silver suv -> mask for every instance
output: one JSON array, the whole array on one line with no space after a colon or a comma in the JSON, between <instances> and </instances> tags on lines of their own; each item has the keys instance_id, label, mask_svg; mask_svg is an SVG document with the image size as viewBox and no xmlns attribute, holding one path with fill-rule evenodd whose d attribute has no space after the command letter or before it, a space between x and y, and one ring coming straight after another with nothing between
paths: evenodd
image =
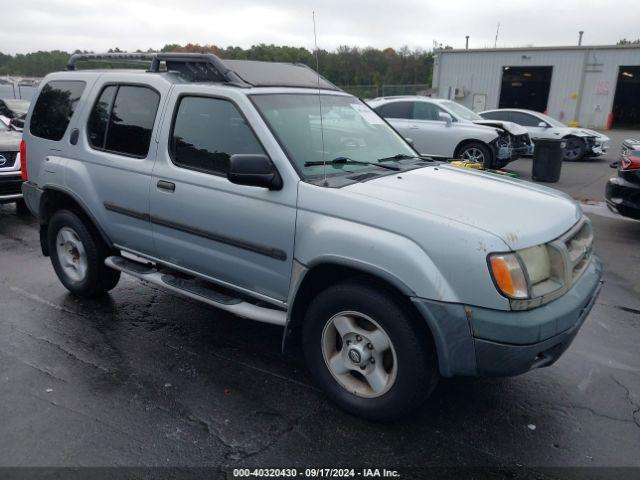
<instances>
[{"instance_id":1,"label":"silver suv","mask_svg":"<svg viewBox=\"0 0 640 480\"><path fill-rule=\"evenodd\" d=\"M283 346L302 346L309 369L330 398L346 410L371 419L391 419L410 413L430 395L440 375L514 375L551 364L568 348L594 302L600 286L601 263L592 252L591 224L574 201L553 190L487 173L458 168L422 157L371 108L302 65L220 60L212 55L163 53L136 56L151 59L149 71L74 70L77 62L97 55L73 56L67 71L46 76L27 116L23 168L28 180L22 188L29 206L39 218L42 248L65 287L78 296L96 296L115 288L122 272L237 315L284 327Z\"/></svg>"}]
</instances>

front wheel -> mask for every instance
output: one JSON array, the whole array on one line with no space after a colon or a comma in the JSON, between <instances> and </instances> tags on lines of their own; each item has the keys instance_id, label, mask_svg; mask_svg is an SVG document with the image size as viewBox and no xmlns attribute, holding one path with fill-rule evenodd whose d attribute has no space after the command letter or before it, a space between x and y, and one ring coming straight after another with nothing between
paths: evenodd
<instances>
[{"instance_id":1,"label":"front wheel","mask_svg":"<svg viewBox=\"0 0 640 480\"><path fill-rule=\"evenodd\" d=\"M47 237L51 261L58 278L69 291L77 295L85 297L93 297L104 293L114 288L118 283L120 276L120 272L107 267L104 263L105 258L111 253L102 239L92 226L80 216L74 212L67 210L60 210L54 214L49 223Z\"/></svg>"},{"instance_id":2,"label":"front wheel","mask_svg":"<svg viewBox=\"0 0 640 480\"><path fill-rule=\"evenodd\" d=\"M373 288L352 281L330 287L318 295L311 304L306 314L303 330L303 343L307 364L315 379L334 402L347 411L369 419L387 421L406 416L423 403L435 387L438 379L437 361L433 344L425 325L413 319L409 311L393 295L381 288Z\"/></svg>"},{"instance_id":3,"label":"front wheel","mask_svg":"<svg viewBox=\"0 0 640 480\"><path fill-rule=\"evenodd\" d=\"M565 139L565 143L566 143L563 155L563 160L568 161L578 161L582 159L585 155L586 147L585 141L579 138L574 137L570 137Z\"/></svg>"},{"instance_id":4,"label":"front wheel","mask_svg":"<svg viewBox=\"0 0 640 480\"><path fill-rule=\"evenodd\" d=\"M490 149L484 144L477 142L464 144L459 150L457 156L462 161L473 163L478 163L482 164L484 168L493 168L493 158Z\"/></svg>"}]
</instances>

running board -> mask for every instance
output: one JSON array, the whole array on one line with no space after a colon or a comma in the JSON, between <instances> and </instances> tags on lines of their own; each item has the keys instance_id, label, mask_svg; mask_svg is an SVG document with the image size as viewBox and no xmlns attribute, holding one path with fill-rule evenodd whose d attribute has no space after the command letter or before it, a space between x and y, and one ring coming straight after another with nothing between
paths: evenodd
<instances>
[{"instance_id":1,"label":"running board","mask_svg":"<svg viewBox=\"0 0 640 480\"><path fill-rule=\"evenodd\" d=\"M169 269L159 268L149 263L143 263L120 256L110 256L105 259L105 265L111 268L133 276L160 287L229 312L244 318L282 326L286 325L286 311L262 307L220 291L213 284L194 278L184 278L183 274L174 275Z\"/></svg>"}]
</instances>

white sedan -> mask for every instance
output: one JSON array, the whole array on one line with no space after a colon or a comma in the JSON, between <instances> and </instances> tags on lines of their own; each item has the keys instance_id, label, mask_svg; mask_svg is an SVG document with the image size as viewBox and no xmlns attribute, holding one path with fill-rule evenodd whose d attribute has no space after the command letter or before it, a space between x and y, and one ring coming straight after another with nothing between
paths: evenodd
<instances>
[{"instance_id":1,"label":"white sedan","mask_svg":"<svg viewBox=\"0 0 640 480\"><path fill-rule=\"evenodd\" d=\"M534 142L536 138L545 139L563 139L567 142L563 160L572 161L579 160L586 156L598 156L604 154L609 149L610 138L598 132L589 129L569 127L547 115L535 111L519 109L496 109L479 113L484 119L508 121L518 124L526 128Z\"/></svg>"}]
</instances>

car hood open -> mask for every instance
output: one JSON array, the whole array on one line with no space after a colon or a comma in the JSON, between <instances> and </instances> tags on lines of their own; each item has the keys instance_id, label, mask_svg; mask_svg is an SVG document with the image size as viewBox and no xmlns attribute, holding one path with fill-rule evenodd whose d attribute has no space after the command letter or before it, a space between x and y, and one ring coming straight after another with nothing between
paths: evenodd
<instances>
[{"instance_id":1,"label":"car hood open","mask_svg":"<svg viewBox=\"0 0 640 480\"><path fill-rule=\"evenodd\" d=\"M500 128L508 132L513 135L522 135L527 133L527 130L523 127L515 123L507 121L491 120L477 120L472 123L480 125L488 126L493 127Z\"/></svg>"},{"instance_id":2,"label":"car hood open","mask_svg":"<svg viewBox=\"0 0 640 480\"><path fill-rule=\"evenodd\" d=\"M386 176L345 187L350 192L398 205L403 208L418 210L433 215L442 217L480 229L499 237L513 250L530 247L550 241L560 236L572 227L582 217L582 210L571 198L561 192L531 183L491 173L471 170L444 164Z\"/></svg>"}]
</instances>

